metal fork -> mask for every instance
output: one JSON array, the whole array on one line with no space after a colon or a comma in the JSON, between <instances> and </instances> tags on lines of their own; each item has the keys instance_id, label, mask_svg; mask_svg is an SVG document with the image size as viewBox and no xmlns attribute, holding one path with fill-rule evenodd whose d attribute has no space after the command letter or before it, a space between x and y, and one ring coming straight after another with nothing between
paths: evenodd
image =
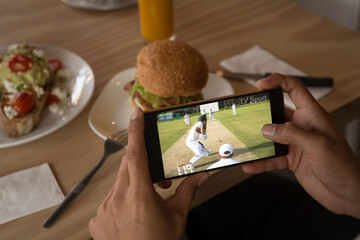
<instances>
[{"instance_id":1,"label":"metal fork","mask_svg":"<svg viewBox=\"0 0 360 240\"><path fill-rule=\"evenodd\" d=\"M126 146L128 141L128 134L127 130L123 130L110 135L106 140L104 146L104 153L102 157L93 168L89 171L85 177L75 185L65 198L64 200L43 224L43 227L47 228L51 226L52 224L65 209L69 204L84 188L97 171L104 163L108 156L120 150Z\"/></svg>"}]
</instances>

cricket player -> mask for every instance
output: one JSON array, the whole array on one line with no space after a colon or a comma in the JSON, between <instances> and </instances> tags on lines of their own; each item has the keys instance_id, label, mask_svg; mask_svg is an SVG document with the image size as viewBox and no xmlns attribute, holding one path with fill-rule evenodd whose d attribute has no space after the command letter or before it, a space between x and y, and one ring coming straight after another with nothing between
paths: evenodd
<instances>
[{"instance_id":1,"label":"cricket player","mask_svg":"<svg viewBox=\"0 0 360 240\"><path fill-rule=\"evenodd\" d=\"M224 144L220 146L218 157L219 155L220 159L218 162L217 162L211 165L206 169L212 169L226 166L240 163L240 162L231 158L233 154L233 149L232 145L228 144Z\"/></svg>"},{"instance_id":2,"label":"cricket player","mask_svg":"<svg viewBox=\"0 0 360 240\"><path fill-rule=\"evenodd\" d=\"M189 114L185 114L184 118L184 122L185 121L187 126L191 125L190 124L190 119Z\"/></svg>"},{"instance_id":3,"label":"cricket player","mask_svg":"<svg viewBox=\"0 0 360 240\"><path fill-rule=\"evenodd\" d=\"M209 114L209 120L210 122L212 117L214 121L215 120L216 120L213 115L212 109L210 109Z\"/></svg>"},{"instance_id":4,"label":"cricket player","mask_svg":"<svg viewBox=\"0 0 360 240\"><path fill-rule=\"evenodd\" d=\"M194 168L194 164L198 161L204 157L209 155L211 151L211 149L206 149L204 145L200 142L198 141L199 137L203 138L205 140L207 139L206 128L206 120L207 122L206 116L203 115L198 118L198 121L191 129L186 140L186 144L195 154L195 156L191 159L187 165L192 171Z\"/></svg>"},{"instance_id":5,"label":"cricket player","mask_svg":"<svg viewBox=\"0 0 360 240\"><path fill-rule=\"evenodd\" d=\"M234 115L236 115L236 106L234 102L232 106L233 114Z\"/></svg>"}]
</instances>

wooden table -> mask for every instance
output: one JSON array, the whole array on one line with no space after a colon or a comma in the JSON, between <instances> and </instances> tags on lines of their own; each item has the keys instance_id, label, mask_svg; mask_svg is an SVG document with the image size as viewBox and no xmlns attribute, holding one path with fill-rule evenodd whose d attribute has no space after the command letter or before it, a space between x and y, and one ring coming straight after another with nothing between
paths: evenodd
<instances>
[{"instance_id":1,"label":"wooden table","mask_svg":"<svg viewBox=\"0 0 360 240\"><path fill-rule=\"evenodd\" d=\"M206 57L210 70L218 69L221 60L242 52L255 45L260 46L310 75L319 76L333 76L335 80L334 92L319 101L330 113L336 124L340 126L360 115L360 35L286 0L266 1L238 0L206 1L182 0L174 2L175 31L177 39L184 41L195 47ZM60 1L34 0L1 0L0 5L0 46L18 42L26 42L56 45L74 52L83 57L91 66L94 71L96 80L94 96L83 112L63 128L41 139L22 145L0 150L0 176L48 162L57 179L65 195L71 188L95 163L101 157L103 150L103 140L93 133L87 123L90 108L105 85L117 72L134 66L137 52L143 47L139 26L137 7L108 12L94 12L68 7ZM96 211L114 181L123 151L111 157L95 176L82 193L50 229L42 229L41 224L55 208L47 209L0 226L0 239L89 239L87 225L90 218ZM194 202L194 206L243 180L246 176L238 166L218 172L200 189ZM242 93L254 90L253 87L241 81L231 81L236 93ZM165 197L171 196L174 189L160 192Z\"/></svg>"}]
</instances>

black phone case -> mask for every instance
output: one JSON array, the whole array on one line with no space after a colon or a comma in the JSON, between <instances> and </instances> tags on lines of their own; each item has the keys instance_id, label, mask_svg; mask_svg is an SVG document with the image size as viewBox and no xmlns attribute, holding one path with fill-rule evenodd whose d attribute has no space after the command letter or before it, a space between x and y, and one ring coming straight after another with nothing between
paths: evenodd
<instances>
[{"instance_id":1,"label":"black phone case","mask_svg":"<svg viewBox=\"0 0 360 240\"><path fill-rule=\"evenodd\" d=\"M164 170L161 152L160 142L158 133L157 120L157 114L168 111L186 107L191 106L198 105L206 103L215 102L221 100L226 100L234 98L243 97L260 93L267 91L261 91L259 92L252 93L241 95L235 95L212 99L194 102L189 104L179 105L179 106L145 112L145 137L150 174L153 182L157 182L161 181L185 176L190 175L196 173L190 173L186 175L176 176L168 178L165 178ZM284 123L285 119L283 93L281 88L275 88L277 89L267 90L269 93L272 121L274 123ZM275 155L270 157L263 158L252 160L250 161L256 161L278 156L282 156L288 154L288 150L287 145L276 143L274 144L275 150ZM208 169L203 171L209 171ZM232 167L230 166L224 166L227 167Z\"/></svg>"}]
</instances>

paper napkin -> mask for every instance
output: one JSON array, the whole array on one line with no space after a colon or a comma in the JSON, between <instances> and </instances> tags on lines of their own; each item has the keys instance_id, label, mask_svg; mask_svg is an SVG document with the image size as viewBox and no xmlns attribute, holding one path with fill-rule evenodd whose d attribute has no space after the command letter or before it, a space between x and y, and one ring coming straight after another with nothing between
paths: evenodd
<instances>
[{"instance_id":1,"label":"paper napkin","mask_svg":"<svg viewBox=\"0 0 360 240\"><path fill-rule=\"evenodd\" d=\"M268 72L275 73L280 73L286 75L293 75L306 76L306 74L300 70L292 66L286 62L278 58L269 52L265 50L258 46L255 46L242 53L221 61L220 64L222 67L232 72L240 72L258 74L264 74ZM307 87L315 99L319 99L331 92L332 88L330 87ZM293 103L287 94L284 94L284 102L289 108L296 109ZM256 80L250 79L244 79L249 83L255 86Z\"/></svg>"},{"instance_id":2,"label":"paper napkin","mask_svg":"<svg viewBox=\"0 0 360 240\"><path fill-rule=\"evenodd\" d=\"M0 178L0 224L7 222L44 209L54 206L60 203L64 200L64 196L59 187L48 164L46 163L41 165L4 176Z\"/></svg>"}]
</instances>

